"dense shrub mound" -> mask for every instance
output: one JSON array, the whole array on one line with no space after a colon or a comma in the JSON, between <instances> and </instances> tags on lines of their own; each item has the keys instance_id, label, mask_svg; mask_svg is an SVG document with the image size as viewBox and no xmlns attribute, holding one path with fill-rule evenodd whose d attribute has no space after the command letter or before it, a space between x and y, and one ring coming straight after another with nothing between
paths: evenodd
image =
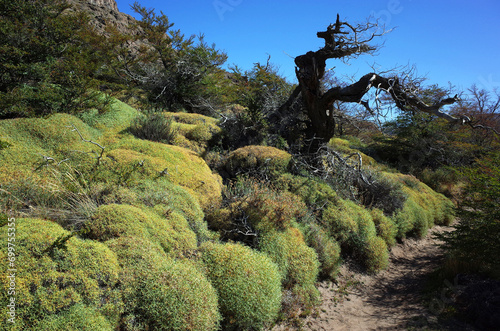
<instances>
[{"instance_id":1,"label":"dense shrub mound","mask_svg":"<svg viewBox=\"0 0 500 331\"><path fill-rule=\"evenodd\" d=\"M110 146L110 151L108 155L121 164L137 168L137 172L141 173L145 176L152 178L165 176L173 183L181 186L196 197L202 207L204 208L218 201L221 196L221 184L220 177L212 172L203 159L190 150L181 147L163 144L146 140L124 138L119 140ZM142 164L139 169L139 164Z\"/></svg>"},{"instance_id":2,"label":"dense shrub mound","mask_svg":"<svg viewBox=\"0 0 500 331\"><path fill-rule=\"evenodd\" d=\"M119 237L106 242L110 249L115 252L122 267L120 275L121 289L125 305L124 312L121 322L122 327L126 330L142 330L146 329L163 330L217 330L220 319L218 308L217 294L206 278L189 261L181 260L174 260L166 254L159 244L136 237Z\"/></svg>"},{"instance_id":3,"label":"dense shrub mound","mask_svg":"<svg viewBox=\"0 0 500 331\"><path fill-rule=\"evenodd\" d=\"M58 331L63 330L72 331L91 330L112 331L116 329L108 320L93 307L89 307L81 304L76 304L67 310L63 311L59 314L55 315L51 315L41 321L31 330L40 331Z\"/></svg>"},{"instance_id":4,"label":"dense shrub mound","mask_svg":"<svg viewBox=\"0 0 500 331\"><path fill-rule=\"evenodd\" d=\"M182 254L182 252L196 248L197 243L195 234L190 229L186 220L179 214L175 212L171 212L168 218L162 218L154 212L139 209L139 208L127 205L109 204L111 205L104 205L98 208L92 218L86 225L86 237L104 242L110 239L122 237L132 237L139 238L156 243L168 254L173 256Z\"/></svg>"},{"instance_id":5,"label":"dense shrub mound","mask_svg":"<svg viewBox=\"0 0 500 331\"><path fill-rule=\"evenodd\" d=\"M274 322L278 316L281 300L281 294L280 273L277 266L265 255L242 245L228 243L223 245L206 242L201 248L202 257L208 278L217 291L219 298L220 310L224 318L224 323L229 327L240 329L259 329Z\"/></svg>"},{"instance_id":6,"label":"dense shrub mound","mask_svg":"<svg viewBox=\"0 0 500 331\"><path fill-rule=\"evenodd\" d=\"M167 112L165 116L170 116L174 119L173 127L175 130L176 134L171 143L178 146L190 149L200 154L205 153L213 142L218 138L221 132L221 128L217 124L217 119L194 113L173 113Z\"/></svg>"},{"instance_id":7,"label":"dense shrub mound","mask_svg":"<svg viewBox=\"0 0 500 331\"><path fill-rule=\"evenodd\" d=\"M90 315L89 310L96 316L88 321L91 325L107 327L111 325L113 330L118 323L123 307L122 297L119 290L120 268L116 255L107 247L101 243L72 237L58 245L53 245L57 238L66 237L70 234L53 222L36 219L21 218L16 221L16 288L16 322L11 330L43 329L47 325L81 325L83 317L77 317L81 314ZM8 279L4 277L1 283L0 302L7 303ZM7 243L7 231L1 230L0 238ZM8 263L3 263L0 267L3 274L7 274ZM1 250L0 257L7 262L7 250ZM7 307L5 303L1 308L3 316L7 316Z\"/></svg>"},{"instance_id":8,"label":"dense shrub mound","mask_svg":"<svg viewBox=\"0 0 500 331\"><path fill-rule=\"evenodd\" d=\"M314 250L306 245L302 233L296 228L290 228L284 231L272 231L262 235L259 242L259 249L267 254L278 266L282 279L282 283L285 290L289 290L297 295L297 300L307 307L310 307L317 303L319 298L319 293L315 286L319 271L319 264L317 255Z\"/></svg>"},{"instance_id":9,"label":"dense shrub mound","mask_svg":"<svg viewBox=\"0 0 500 331\"><path fill-rule=\"evenodd\" d=\"M291 158L290 154L282 150L273 147L252 145L250 146L242 147L230 153L225 163L225 169L232 177L236 177L239 174L248 174L257 175L261 174L268 175L276 175L285 172L288 168Z\"/></svg>"}]
</instances>

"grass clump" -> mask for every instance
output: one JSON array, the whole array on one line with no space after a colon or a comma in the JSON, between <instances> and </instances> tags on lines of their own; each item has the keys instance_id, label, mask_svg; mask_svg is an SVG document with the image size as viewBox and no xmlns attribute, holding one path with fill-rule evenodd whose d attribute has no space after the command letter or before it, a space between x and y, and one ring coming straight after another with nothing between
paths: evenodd
<instances>
[{"instance_id":1,"label":"grass clump","mask_svg":"<svg viewBox=\"0 0 500 331\"><path fill-rule=\"evenodd\" d=\"M139 139L145 139L158 142L166 143L170 143L174 140L176 133L172 124L173 122L172 118L160 112L147 112L139 115L133 120L129 129L129 132Z\"/></svg>"},{"instance_id":2,"label":"grass clump","mask_svg":"<svg viewBox=\"0 0 500 331\"><path fill-rule=\"evenodd\" d=\"M220 310L224 318L224 324L229 328L235 328L239 330L261 329L266 326L270 326L277 319L280 308L281 297L280 274L276 265L265 255L242 245L229 243L221 245L208 242L201 246L202 260L206 269L206 275L218 293Z\"/></svg>"}]
</instances>

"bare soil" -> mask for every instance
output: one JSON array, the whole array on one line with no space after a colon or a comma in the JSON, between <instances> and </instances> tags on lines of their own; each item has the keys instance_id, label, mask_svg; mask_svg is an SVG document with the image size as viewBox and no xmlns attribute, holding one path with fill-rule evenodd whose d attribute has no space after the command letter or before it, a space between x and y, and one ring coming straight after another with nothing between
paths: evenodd
<instances>
[{"instance_id":1,"label":"bare soil","mask_svg":"<svg viewBox=\"0 0 500 331\"><path fill-rule=\"evenodd\" d=\"M385 270L375 275L368 275L359 270L352 264L347 263L341 268L339 277L336 283L326 282L320 284L319 289L322 295L322 303L317 314L308 317L301 322L301 327L285 325L276 326L272 331L291 330L350 330L432 330L446 329L463 330L472 330L468 327L452 321L451 325L439 325L437 315L441 312L431 311L423 301L423 290L429 275L443 262L443 253L433 235L437 232L449 231L453 228L442 226L435 226L424 239L408 239L392 248L389 267Z\"/></svg>"}]
</instances>

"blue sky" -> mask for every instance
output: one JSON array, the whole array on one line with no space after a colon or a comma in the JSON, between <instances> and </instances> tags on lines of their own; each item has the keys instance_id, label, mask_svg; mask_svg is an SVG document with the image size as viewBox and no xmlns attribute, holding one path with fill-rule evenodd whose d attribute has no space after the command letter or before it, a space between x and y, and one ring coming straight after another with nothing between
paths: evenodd
<instances>
[{"instance_id":1,"label":"blue sky","mask_svg":"<svg viewBox=\"0 0 500 331\"><path fill-rule=\"evenodd\" d=\"M329 23L333 23L338 12L342 20L355 23L365 21L371 15L386 23L386 28L396 28L376 43L385 43L376 56L364 55L346 65L339 61L329 60L326 66L333 67L338 75L352 75L359 77L373 70L369 67L375 63L381 71L390 69L398 65L416 65L419 74L428 77L427 83L447 86L449 81L463 91L473 84L490 91L496 87L500 89L500 0L433 0L374 0L357 1L339 0L321 1L221 0L192 0L178 1L156 0L141 0L141 5L163 11L175 25L174 27L187 35L204 33L207 42L214 44L229 55L227 64L236 64L243 69L250 69L255 62L265 62L271 54L271 62L279 66L281 74L288 78L290 82L296 82L293 58L310 50L316 50L322 46L322 40L316 37L316 32L325 30ZM130 5L134 0L117 0L119 10L132 15Z\"/></svg>"}]
</instances>

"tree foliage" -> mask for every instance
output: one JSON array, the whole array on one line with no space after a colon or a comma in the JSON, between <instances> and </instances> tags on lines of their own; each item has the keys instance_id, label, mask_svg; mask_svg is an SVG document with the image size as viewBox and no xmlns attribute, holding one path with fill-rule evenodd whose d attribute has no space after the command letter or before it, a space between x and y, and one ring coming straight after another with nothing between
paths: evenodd
<instances>
[{"instance_id":1,"label":"tree foliage","mask_svg":"<svg viewBox=\"0 0 500 331\"><path fill-rule=\"evenodd\" d=\"M88 24L89 20L85 13L73 11L66 1L59 0L51 1L45 0L15 1L0 0L0 118L36 116L42 116L57 112L76 112L84 109L101 105L103 100L95 91L97 84L95 77L104 60L101 39Z\"/></svg>"},{"instance_id":2,"label":"tree foliage","mask_svg":"<svg viewBox=\"0 0 500 331\"><path fill-rule=\"evenodd\" d=\"M445 246L456 260L476 266L477 270L491 272L495 277L500 277L500 258L498 254L500 250L500 244L498 240L500 233L500 181L500 155L498 151L479 160L471 167L465 167L460 170L460 174L467 180L467 187L459 210L460 222L455 226L456 230L444 236Z\"/></svg>"},{"instance_id":3,"label":"tree foliage","mask_svg":"<svg viewBox=\"0 0 500 331\"><path fill-rule=\"evenodd\" d=\"M125 35L119 33L115 30L112 40L118 48L115 52L118 56L115 69L130 83L135 84L147 92L148 102L173 110L180 108L196 111L207 107L206 102L209 97L206 86L210 74L215 73L226 60L226 55L213 46L206 43L203 35L186 37L181 31L172 29L173 25L164 13L157 14L153 9L148 9L135 2L131 7L140 17L135 26L135 34Z\"/></svg>"}]
</instances>

